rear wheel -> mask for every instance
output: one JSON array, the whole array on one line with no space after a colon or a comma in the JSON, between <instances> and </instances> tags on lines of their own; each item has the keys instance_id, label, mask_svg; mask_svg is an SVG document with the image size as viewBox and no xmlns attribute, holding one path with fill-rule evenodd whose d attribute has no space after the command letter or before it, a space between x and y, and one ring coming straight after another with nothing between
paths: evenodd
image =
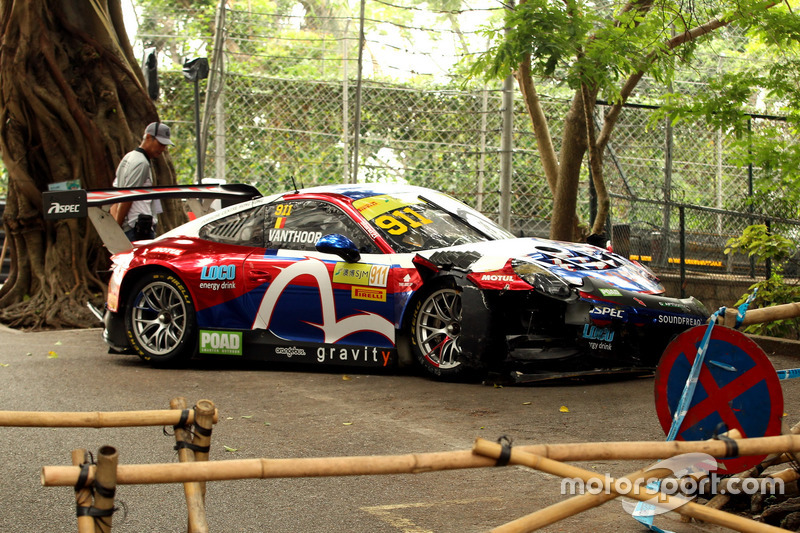
<instances>
[{"instance_id":1,"label":"rear wheel","mask_svg":"<svg viewBox=\"0 0 800 533\"><path fill-rule=\"evenodd\" d=\"M462 311L461 291L456 287L438 284L433 290L429 290L416 300L409 325L412 350L417 360L427 372L441 378L453 378L463 376L467 370L462 359L461 339Z\"/></svg>"},{"instance_id":2,"label":"rear wheel","mask_svg":"<svg viewBox=\"0 0 800 533\"><path fill-rule=\"evenodd\" d=\"M192 298L187 288L175 274L166 271L147 274L134 286L125 313L125 323L129 340L138 355L156 365L174 364L191 357L196 341L196 321Z\"/></svg>"}]
</instances>

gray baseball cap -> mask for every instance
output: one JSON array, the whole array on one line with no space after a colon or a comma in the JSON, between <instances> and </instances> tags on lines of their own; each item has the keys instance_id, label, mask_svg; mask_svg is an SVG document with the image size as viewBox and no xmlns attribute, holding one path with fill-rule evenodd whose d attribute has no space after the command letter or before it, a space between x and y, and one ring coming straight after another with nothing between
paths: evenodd
<instances>
[{"instance_id":1,"label":"gray baseball cap","mask_svg":"<svg viewBox=\"0 0 800 533\"><path fill-rule=\"evenodd\" d=\"M171 145L175 144L170 140L170 129L167 125L160 122L153 122L146 127L145 134L155 137L157 141L163 145Z\"/></svg>"}]
</instances>

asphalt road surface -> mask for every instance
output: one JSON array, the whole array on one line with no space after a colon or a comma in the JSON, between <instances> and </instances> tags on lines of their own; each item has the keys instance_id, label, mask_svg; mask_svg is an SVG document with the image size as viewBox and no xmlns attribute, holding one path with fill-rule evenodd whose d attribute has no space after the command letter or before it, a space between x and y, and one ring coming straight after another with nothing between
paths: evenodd
<instances>
[{"instance_id":1,"label":"asphalt road surface","mask_svg":"<svg viewBox=\"0 0 800 533\"><path fill-rule=\"evenodd\" d=\"M153 369L133 356L109 355L97 329L29 333L0 329L0 409L22 411L114 411L167 409L171 398L185 397L191 406L200 399L212 400L220 412L212 437L211 460L389 455L469 450L477 436L494 441L506 434L516 444L649 440L665 440L655 413L652 377L613 382L546 386L504 386L440 383L412 374L378 375L339 370L327 372L239 363L202 361L182 369ZM517 466L395 475L264 479L210 482L207 489L206 515L211 532L341 532L397 533L486 531L564 499L559 478ZM0 532L77 532L73 488L41 486L40 474L42 466L70 464L70 451L82 447L96 453L103 444L118 449L120 464L177 463L173 437L165 435L162 427L81 429L0 427L0 452L5 466L0 483ZM182 485L120 485L115 501L123 508L114 515L114 532L186 532L187 511ZM614 501L549 526L545 531L645 531L625 511L619 501ZM646 466L646 462L598 461L579 465L598 472L618 476ZM800 379L782 384L789 424L800 420ZM681 522L676 514L658 516L655 525L675 531L719 531L714 526ZM776 354L772 360L777 369L799 367L797 359Z\"/></svg>"}]
</instances>

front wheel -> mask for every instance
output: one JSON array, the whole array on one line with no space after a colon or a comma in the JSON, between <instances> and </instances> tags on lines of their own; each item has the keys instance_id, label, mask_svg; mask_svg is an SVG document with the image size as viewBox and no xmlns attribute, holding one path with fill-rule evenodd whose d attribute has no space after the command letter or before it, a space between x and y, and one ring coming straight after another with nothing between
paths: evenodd
<instances>
[{"instance_id":1,"label":"front wheel","mask_svg":"<svg viewBox=\"0 0 800 533\"><path fill-rule=\"evenodd\" d=\"M461 340L462 310L461 292L458 288L449 286L440 286L431 291L426 292L422 297L416 300L409 325L412 350L417 360L427 372L439 378L450 379L463 376L466 371L462 358Z\"/></svg>"},{"instance_id":2,"label":"front wheel","mask_svg":"<svg viewBox=\"0 0 800 533\"><path fill-rule=\"evenodd\" d=\"M129 340L138 355L156 365L174 364L191 357L196 340L196 322L192 298L187 288L175 274L168 272L155 272L146 275L135 285L131 293L131 297L125 311L125 323Z\"/></svg>"}]
</instances>

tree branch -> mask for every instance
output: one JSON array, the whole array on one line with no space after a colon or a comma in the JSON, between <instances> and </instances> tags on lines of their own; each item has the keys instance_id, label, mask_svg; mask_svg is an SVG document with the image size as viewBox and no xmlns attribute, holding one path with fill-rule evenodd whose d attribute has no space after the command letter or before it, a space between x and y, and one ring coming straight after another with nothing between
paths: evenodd
<instances>
[{"instance_id":1,"label":"tree branch","mask_svg":"<svg viewBox=\"0 0 800 533\"><path fill-rule=\"evenodd\" d=\"M538 149L545 174L551 193L555 195L559 167L557 154L554 148L547 121L531 75L531 54L525 54L524 60L520 63L516 77L531 120Z\"/></svg>"}]
</instances>

